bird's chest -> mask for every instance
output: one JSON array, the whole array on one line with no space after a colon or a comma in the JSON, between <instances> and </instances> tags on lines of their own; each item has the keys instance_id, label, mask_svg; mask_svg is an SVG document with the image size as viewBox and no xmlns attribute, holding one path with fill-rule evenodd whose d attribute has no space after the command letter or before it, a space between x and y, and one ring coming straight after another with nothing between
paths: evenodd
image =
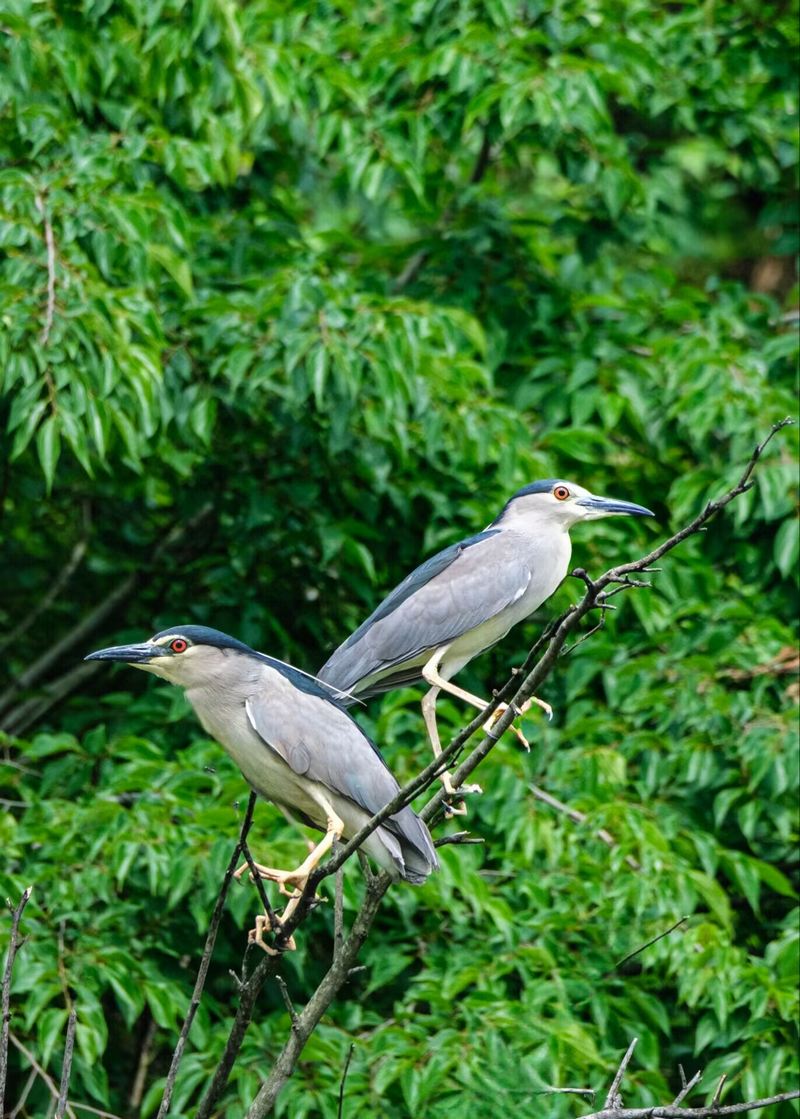
<instances>
[{"instance_id":1,"label":"bird's chest","mask_svg":"<svg viewBox=\"0 0 800 1119\"><path fill-rule=\"evenodd\" d=\"M571 556L571 544L568 534L559 532L546 540L520 540L519 553L526 561L521 565L519 583L516 595L512 591L504 607L495 614L467 632L451 644L447 657L445 674L448 679L473 657L502 639L511 628L526 618L553 594L565 577Z\"/></svg>"},{"instance_id":2,"label":"bird's chest","mask_svg":"<svg viewBox=\"0 0 800 1119\"><path fill-rule=\"evenodd\" d=\"M297 776L283 758L257 735L247 718L244 702L231 703L208 694L194 694L190 688L186 693L204 730L222 746L240 770L250 786L263 797L277 803L296 807L309 813L315 803L309 799Z\"/></svg>"}]
</instances>

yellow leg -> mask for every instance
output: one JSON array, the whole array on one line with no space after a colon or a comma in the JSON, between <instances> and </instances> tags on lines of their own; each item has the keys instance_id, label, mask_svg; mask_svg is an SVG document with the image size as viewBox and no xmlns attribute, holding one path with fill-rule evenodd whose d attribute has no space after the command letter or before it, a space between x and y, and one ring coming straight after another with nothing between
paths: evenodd
<instances>
[{"instance_id":1,"label":"yellow leg","mask_svg":"<svg viewBox=\"0 0 800 1119\"><path fill-rule=\"evenodd\" d=\"M442 752L436 717L436 701L442 685L436 682L424 696L422 702L422 712L434 756L438 759ZM428 674L429 670L438 676L438 664L448 647L443 647L435 653L431 659L422 669L423 678L432 683ZM468 814L462 799L458 805L445 801L445 812L448 817ZM440 777L447 797L455 798L459 795L453 785L450 773L447 771ZM468 793L482 793L480 785L467 785L461 790Z\"/></svg>"},{"instance_id":2,"label":"yellow leg","mask_svg":"<svg viewBox=\"0 0 800 1119\"><path fill-rule=\"evenodd\" d=\"M422 674L424 678L431 686L448 693L480 709L484 709L489 705L486 701L444 679L439 673L438 669L441 658L446 650L442 649L423 667ZM523 714L534 702L540 706L546 711L548 718L552 718L552 707L544 701L532 696L518 710L518 714ZM485 725L486 729L490 729L508 708L508 704L500 704ZM530 750L530 744L520 729L512 724L511 728L525 749Z\"/></svg>"}]
</instances>

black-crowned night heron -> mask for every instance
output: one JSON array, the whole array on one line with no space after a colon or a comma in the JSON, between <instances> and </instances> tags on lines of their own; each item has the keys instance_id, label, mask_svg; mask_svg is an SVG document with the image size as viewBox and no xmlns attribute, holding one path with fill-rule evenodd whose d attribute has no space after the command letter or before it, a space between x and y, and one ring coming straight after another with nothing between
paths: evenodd
<instances>
[{"instance_id":1,"label":"black-crowned night heron","mask_svg":"<svg viewBox=\"0 0 800 1119\"><path fill-rule=\"evenodd\" d=\"M493 645L551 596L567 574L571 553L570 529L575 523L615 515L653 516L648 509L630 502L596 496L572 482L551 479L533 482L516 492L488 528L439 552L407 576L352 635L345 640L321 668L317 677L338 689L344 704L424 680L431 686L422 701L424 719L435 755L441 753L435 711L438 693L442 690L482 710L486 701L448 682L473 658ZM448 773L442 779L449 796L455 795ZM550 713L549 705L536 701Z\"/></svg>"},{"instance_id":2,"label":"black-crowned night heron","mask_svg":"<svg viewBox=\"0 0 800 1119\"><path fill-rule=\"evenodd\" d=\"M290 872L256 865L262 877L277 882L284 893L288 884L302 891L310 874L338 838L352 836L396 795L399 786L373 743L324 686L310 676L217 630L197 625L182 625L161 631L145 643L103 648L84 659L123 662L154 674L182 687L202 726L228 752L256 793L297 815L305 823L326 833L302 864ZM435 849L425 826L408 806L387 819L363 842L363 849L394 877L420 884L438 865ZM288 917L300 893L295 893L283 915ZM266 922L262 919L253 937L259 942Z\"/></svg>"}]
</instances>

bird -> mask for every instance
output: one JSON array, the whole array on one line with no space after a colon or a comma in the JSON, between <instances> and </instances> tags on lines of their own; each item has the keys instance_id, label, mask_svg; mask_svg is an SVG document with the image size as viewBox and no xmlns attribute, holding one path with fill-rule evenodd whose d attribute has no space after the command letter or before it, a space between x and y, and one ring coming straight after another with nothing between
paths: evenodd
<instances>
[{"instance_id":1,"label":"bird","mask_svg":"<svg viewBox=\"0 0 800 1119\"><path fill-rule=\"evenodd\" d=\"M91 653L84 660L121 662L151 673L183 688L186 696L205 731L231 756L253 791L278 805L326 835L295 870L281 870L254 864L262 878L274 881L291 898L282 915L283 922L291 915L312 871L340 837L349 838L396 796L400 788L375 745L326 686L295 667L257 651L233 637L207 626L188 624L162 630L144 643L107 647ZM420 885L439 865L429 830L408 806L387 818L363 843L363 850L394 878ZM263 939L264 930L272 927L268 917L259 919L249 937L269 951Z\"/></svg>"},{"instance_id":2,"label":"bird","mask_svg":"<svg viewBox=\"0 0 800 1119\"><path fill-rule=\"evenodd\" d=\"M483 710L488 702L450 682L471 659L491 647L553 594L567 574L571 556L570 528L577 523L614 515L654 516L649 509L631 502L598 496L573 482L557 479L533 481L515 492L487 528L442 550L421 564L390 592L367 619L334 652L316 674L319 679L338 690L338 698L345 705L422 681L430 686L422 701L423 717L435 757L442 751L436 720L436 700L443 691ZM441 778L450 801L448 814L464 814L452 803L455 796L481 789L473 785L456 791L447 772ZM551 715L548 703L534 698ZM498 718L506 706L500 706L492 719ZM524 736L514 728L526 747Z\"/></svg>"}]
</instances>

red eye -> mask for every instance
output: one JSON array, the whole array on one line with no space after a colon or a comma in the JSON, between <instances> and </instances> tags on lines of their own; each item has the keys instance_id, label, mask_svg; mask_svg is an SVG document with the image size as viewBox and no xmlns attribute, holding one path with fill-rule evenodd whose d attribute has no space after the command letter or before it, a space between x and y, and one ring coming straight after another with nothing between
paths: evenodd
<instances>
[{"instance_id":1,"label":"red eye","mask_svg":"<svg viewBox=\"0 0 800 1119\"><path fill-rule=\"evenodd\" d=\"M173 653L182 653L187 649L188 645L187 641L182 638L175 638L170 644L170 648Z\"/></svg>"},{"instance_id":2,"label":"red eye","mask_svg":"<svg viewBox=\"0 0 800 1119\"><path fill-rule=\"evenodd\" d=\"M570 496L568 488L562 485L554 486L553 494L557 500L562 501L566 500Z\"/></svg>"}]
</instances>

